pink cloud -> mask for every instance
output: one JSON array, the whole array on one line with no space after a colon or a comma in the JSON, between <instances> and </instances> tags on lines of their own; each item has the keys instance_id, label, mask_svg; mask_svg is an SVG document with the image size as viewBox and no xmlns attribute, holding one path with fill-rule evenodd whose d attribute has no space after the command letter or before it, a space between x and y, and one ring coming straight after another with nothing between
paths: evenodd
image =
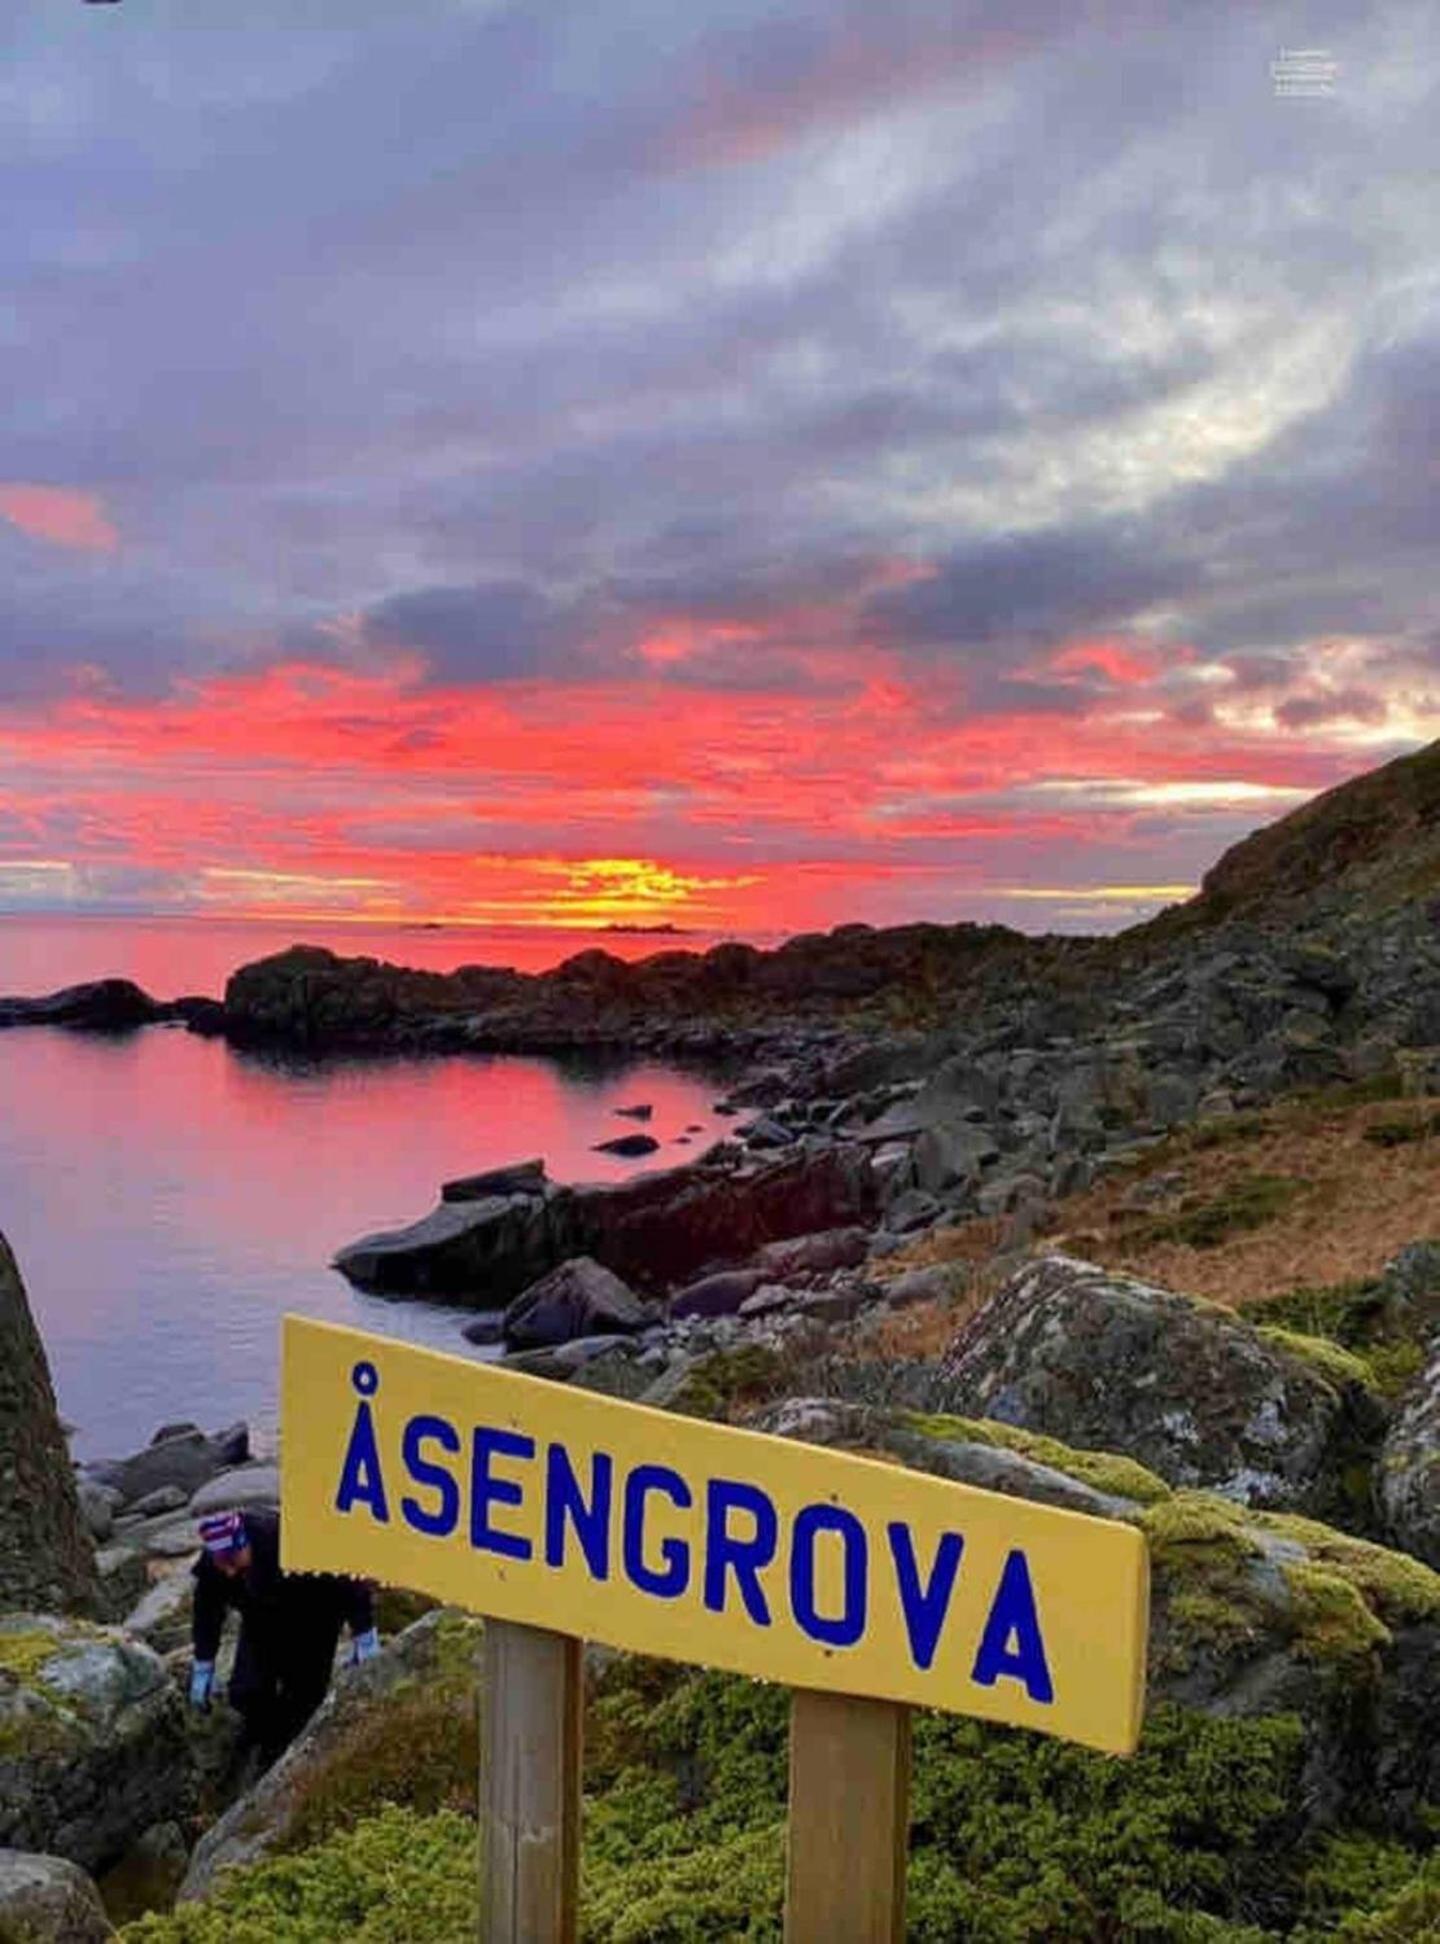
<instances>
[{"instance_id":1,"label":"pink cloud","mask_svg":"<svg viewBox=\"0 0 1440 1944\"><path fill-rule=\"evenodd\" d=\"M0 515L29 537L84 551L114 552L118 545L118 533L105 514L99 496L86 491L17 482L0 483Z\"/></svg>"}]
</instances>

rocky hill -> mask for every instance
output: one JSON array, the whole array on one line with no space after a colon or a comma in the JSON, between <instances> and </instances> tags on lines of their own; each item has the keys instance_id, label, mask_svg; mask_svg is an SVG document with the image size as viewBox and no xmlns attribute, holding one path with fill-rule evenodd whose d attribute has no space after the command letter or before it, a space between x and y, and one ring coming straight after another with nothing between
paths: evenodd
<instances>
[{"instance_id":1,"label":"rocky hill","mask_svg":"<svg viewBox=\"0 0 1440 1944\"><path fill-rule=\"evenodd\" d=\"M1198 896L1132 932L1132 941L1194 932L1239 916L1273 922L1337 916L1347 909L1376 915L1440 889L1440 745L1439 741L1328 790L1228 849L1205 875Z\"/></svg>"}]
</instances>

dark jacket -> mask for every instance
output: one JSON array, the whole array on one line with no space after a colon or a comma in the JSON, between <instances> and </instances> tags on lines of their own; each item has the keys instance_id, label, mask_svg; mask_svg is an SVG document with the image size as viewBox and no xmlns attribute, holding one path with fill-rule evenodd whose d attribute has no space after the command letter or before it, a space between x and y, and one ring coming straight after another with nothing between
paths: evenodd
<instances>
[{"instance_id":1,"label":"dark jacket","mask_svg":"<svg viewBox=\"0 0 1440 1944\"><path fill-rule=\"evenodd\" d=\"M251 1651L270 1661L290 1663L333 1651L343 1622L357 1635L374 1626L373 1592L367 1582L329 1574L286 1574L279 1565L279 1515L273 1511L248 1508L243 1515L252 1552L251 1565L244 1576L226 1577L204 1551L194 1566L193 1648L196 1661L215 1661L228 1609L237 1610Z\"/></svg>"}]
</instances>

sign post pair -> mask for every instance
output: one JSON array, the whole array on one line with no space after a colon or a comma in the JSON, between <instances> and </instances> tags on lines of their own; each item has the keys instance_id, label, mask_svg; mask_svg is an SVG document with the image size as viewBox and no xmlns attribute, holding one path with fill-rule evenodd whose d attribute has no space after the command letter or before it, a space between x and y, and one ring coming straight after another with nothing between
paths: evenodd
<instances>
[{"instance_id":1,"label":"sign post pair","mask_svg":"<svg viewBox=\"0 0 1440 1944\"><path fill-rule=\"evenodd\" d=\"M574 1937L578 1885L583 1639L786 1683L793 1689L786 1929L791 1944L877 1944L902 1937L911 1706L935 1707L1034 1728L1122 1755L1136 1746L1143 1700L1149 1569L1142 1535L1129 1527L933 1478L878 1461L679 1417L336 1326L285 1320L281 1561L287 1570L342 1571L416 1589L488 1617L483 1793L486 1937L535 1943Z\"/></svg>"}]
</instances>

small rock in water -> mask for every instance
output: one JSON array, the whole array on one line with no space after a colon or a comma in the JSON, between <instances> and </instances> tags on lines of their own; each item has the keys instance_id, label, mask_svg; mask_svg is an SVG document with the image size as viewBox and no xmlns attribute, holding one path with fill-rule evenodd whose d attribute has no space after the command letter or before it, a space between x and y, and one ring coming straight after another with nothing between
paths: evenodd
<instances>
[{"instance_id":1,"label":"small rock in water","mask_svg":"<svg viewBox=\"0 0 1440 1944\"><path fill-rule=\"evenodd\" d=\"M633 1158L647 1155L657 1151L660 1145L659 1141L649 1134L634 1133L616 1137L593 1145L592 1151L612 1154L624 1158Z\"/></svg>"},{"instance_id":2,"label":"small rock in water","mask_svg":"<svg viewBox=\"0 0 1440 1944\"><path fill-rule=\"evenodd\" d=\"M613 1111L616 1116L642 1121L649 1121L653 1114L653 1105L649 1103L638 1103L615 1108Z\"/></svg>"}]
</instances>

